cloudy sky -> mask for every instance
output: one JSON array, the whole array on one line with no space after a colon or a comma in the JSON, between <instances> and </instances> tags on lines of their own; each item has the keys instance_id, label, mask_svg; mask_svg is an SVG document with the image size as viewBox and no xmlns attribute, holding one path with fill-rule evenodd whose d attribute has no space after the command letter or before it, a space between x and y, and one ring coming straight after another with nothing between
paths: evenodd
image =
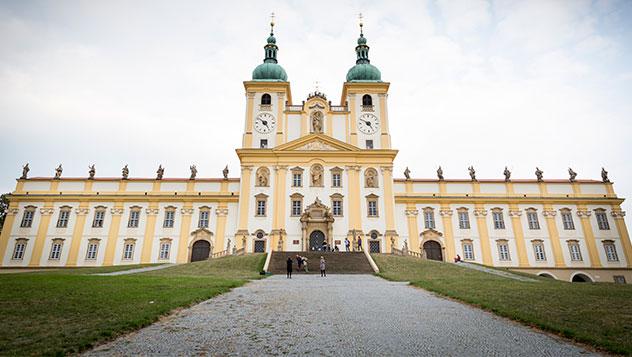
<instances>
[{"instance_id":1,"label":"cloudy sky","mask_svg":"<svg viewBox=\"0 0 632 357\"><path fill-rule=\"evenodd\" d=\"M245 99L242 81L250 79L253 68L262 61L270 11L277 14L276 34L280 61L288 73L295 102L301 103L317 82L330 99L337 103L347 70L354 64L358 12L364 13L371 61L381 70L383 80L391 82L389 105L393 147L401 150L395 163L398 174L408 165L416 178L434 177L437 165L442 165L447 178L467 178L467 165L475 165L479 178L500 178L506 164L517 178L533 178L536 165L543 169L545 178L566 178L569 165L583 178L599 179L601 166L607 167L619 196L632 197L632 168L630 164L632 124L632 1L475 1L287 1L215 1L5 1L0 2L0 131L0 191L11 191L24 163L30 162L32 176L51 176L56 165L63 162L65 176L86 176L89 163L97 165L97 176L119 176L121 167L128 163L133 177L152 177L159 163L166 167L166 177L187 177L189 164L196 163L201 177L219 177L226 163L237 177L239 162L233 150L240 145L244 125Z\"/></svg>"}]
</instances>

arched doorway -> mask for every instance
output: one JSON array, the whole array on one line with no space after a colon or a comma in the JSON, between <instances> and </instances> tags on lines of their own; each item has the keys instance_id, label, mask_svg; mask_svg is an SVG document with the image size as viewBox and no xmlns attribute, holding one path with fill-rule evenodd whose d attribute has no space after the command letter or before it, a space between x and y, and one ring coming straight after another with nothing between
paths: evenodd
<instances>
[{"instance_id":1,"label":"arched doorway","mask_svg":"<svg viewBox=\"0 0 632 357\"><path fill-rule=\"evenodd\" d=\"M310 234L309 243L309 250L313 250L312 251L321 249L322 245L325 240L325 236L323 232L319 230L315 230Z\"/></svg>"},{"instance_id":2,"label":"arched doorway","mask_svg":"<svg viewBox=\"0 0 632 357\"><path fill-rule=\"evenodd\" d=\"M199 240L194 242L192 247L191 258L191 262L206 260L208 260L210 255L210 242L203 240Z\"/></svg>"},{"instance_id":3,"label":"arched doorway","mask_svg":"<svg viewBox=\"0 0 632 357\"><path fill-rule=\"evenodd\" d=\"M574 282L592 282L592 280L591 278L584 274L578 273L573 276L571 281Z\"/></svg>"},{"instance_id":4,"label":"arched doorway","mask_svg":"<svg viewBox=\"0 0 632 357\"><path fill-rule=\"evenodd\" d=\"M423 244L423 248L425 253L426 258L432 260L443 261L441 245L438 242L434 241L428 241Z\"/></svg>"}]
</instances>

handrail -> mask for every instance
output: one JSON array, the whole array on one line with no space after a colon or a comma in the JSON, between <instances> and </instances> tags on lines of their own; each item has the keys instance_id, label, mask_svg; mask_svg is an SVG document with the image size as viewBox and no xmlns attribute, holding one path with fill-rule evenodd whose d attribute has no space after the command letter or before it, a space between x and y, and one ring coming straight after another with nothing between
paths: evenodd
<instances>
[{"instance_id":1,"label":"handrail","mask_svg":"<svg viewBox=\"0 0 632 357\"><path fill-rule=\"evenodd\" d=\"M273 252L267 252L267 256L264 264L263 271L268 272L269 272L269 267L271 259L272 253Z\"/></svg>"},{"instance_id":2,"label":"handrail","mask_svg":"<svg viewBox=\"0 0 632 357\"><path fill-rule=\"evenodd\" d=\"M286 111L302 111L303 109L303 105L286 105Z\"/></svg>"},{"instance_id":3,"label":"handrail","mask_svg":"<svg viewBox=\"0 0 632 357\"><path fill-rule=\"evenodd\" d=\"M221 257L229 255L229 251L227 248L226 250L220 251L212 254L211 258L214 258Z\"/></svg>"},{"instance_id":4,"label":"handrail","mask_svg":"<svg viewBox=\"0 0 632 357\"><path fill-rule=\"evenodd\" d=\"M371 267L375 273L379 273L380 271L376 264L372 258L370 254L368 249L363 249L363 253L364 253Z\"/></svg>"},{"instance_id":5,"label":"handrail","mask_svg":"<svg viewBox=\"0 0 632 357\"><path fill-rule=\"evenodd\" d=\"M246 254L245 253L245 248L242 248L235 250L234 255L238 255L238 256Z\"/></svg>"}]
</instances>

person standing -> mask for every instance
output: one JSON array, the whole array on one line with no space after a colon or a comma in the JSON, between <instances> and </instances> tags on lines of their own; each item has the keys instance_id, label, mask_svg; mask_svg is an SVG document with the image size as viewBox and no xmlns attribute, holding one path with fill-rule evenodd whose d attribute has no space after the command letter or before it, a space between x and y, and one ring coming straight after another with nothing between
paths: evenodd
<instances>
[{"instance_id":1,"label":"person standing","mask_svg":"<svg viewBox=\"0 0 632 357\"><path fill-rule=\"evenodd\" d=\"M287 266L287 278L291 278L292 277L293 261L291 258L292 257L288 257L286 264Z\"/></svg>"},{"instance_id":2,"label":"person standing","mask_svg":"<svg viewBox=\"0 0 632 357\"><path fill-rule=\"evenodd\" d=\"M308 258L304 257L301 257L302 261L303 269L304 267L304 272L306 273L310 272L308 270Z\"/></svg>"},{"instance_id":3,"label":"person standing","mask_svg":"<svg viewBox=\"0 0 632 357\"><path fill-rule=\"evenodd\" d=\"M297 254L296 256L297 266L297 271L300 271L302 267L302 262L303 264L302 258L301 256Z\"/></svg>"},{"instance_id":4,"label":"person standing","mask_svg":"<svg viewBox=\"0 0 632 357\"><path fill-rule=\"evenodd\" d=\"M321 256L320 259L320 269L321 277L326 277L326 262L323 256Z\"/></svg>"},{"instance_id":5,"label":"person standing","mask_svg":"<svg viewBox=\"0 0 632 357\"><path fill-rule=\"evenodd\" d=\"M350 242L347 237L346 239L345 237L345 246L346 252L350 252Z\"/></svg>"},{"instance_id":6,"label":"person standing","mask_svg":"<svg viewBox=\"0 0 632 357\"><path fill-rule=\"evenodd\" d=\"M357 246L358 251L362 251L362 238L360 237L358 237Z\"/></svg>"}]
</instances>

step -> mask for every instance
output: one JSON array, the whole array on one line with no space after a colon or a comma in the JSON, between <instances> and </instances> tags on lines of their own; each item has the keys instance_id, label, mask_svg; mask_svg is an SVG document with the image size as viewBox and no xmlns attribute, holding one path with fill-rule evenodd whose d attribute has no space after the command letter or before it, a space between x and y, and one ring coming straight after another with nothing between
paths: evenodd
<instances>
[{"instance_id":1,"label":"step","mask_svg":"<svg viewBox=\"0 0 632 357\"><path fill-rule=\"evenodd\" d=\"M293 271L297 273L296 254L300 255L308 259L308 267L309 273L315 274L320 272L319 267L320 257L323 256L327 263L327 273L356 274L373 274L373 271L364 253L360 252L273 252L271 258L268 271L274 274L286 274L286 262L288 257L291 257L293 261Z\"/></svg>"}]
</instances>

